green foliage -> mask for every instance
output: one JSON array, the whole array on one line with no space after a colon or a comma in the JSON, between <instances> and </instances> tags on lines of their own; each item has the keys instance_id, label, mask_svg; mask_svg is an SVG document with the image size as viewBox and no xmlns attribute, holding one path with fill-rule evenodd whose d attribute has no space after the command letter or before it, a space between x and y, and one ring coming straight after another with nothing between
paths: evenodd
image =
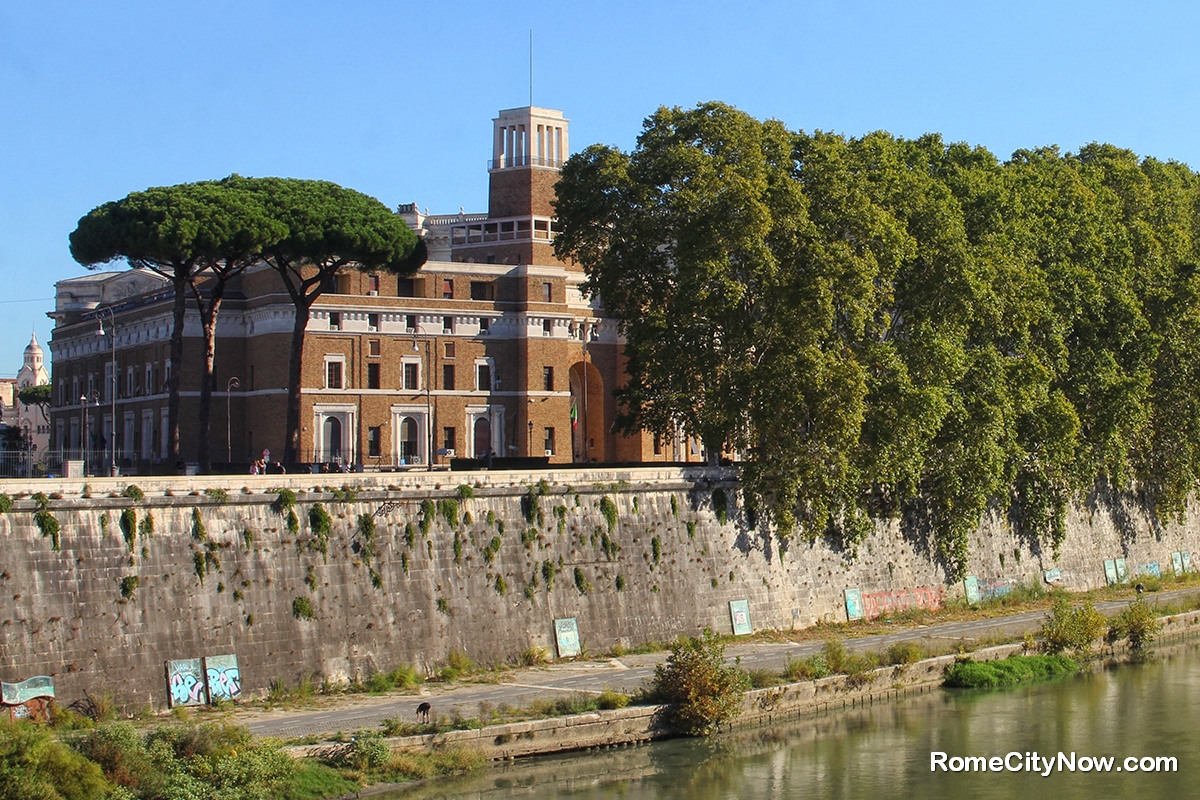
<instances>
[{"instance_id":1,"label":"green foliage","mask_svg":"<svg viewBox=\"0 0 1200 800\"><path fill-rule=\"evenodd\" d=\"M474 497L474 490L472 486L468 484L462 484L457 487L455 494L459 500L467 500Z\"/></svg>"},{"instance_id":2,"label":"green foliage","mask_svg":"<svg viewBox=\"0 0 1200 800\"><path fill-rule=\"evenodd\" d=\"M652 553L652 560L654 565L658 565L661 559L662 553L662 546L659 537L656 536L651 539Z\"/></svg>"},{"instance_id":3,"label":"green foliage","mask_svg":"<svg viewBox=\"0 0 1200 800\"><path fill-rule=\"evenodd\" d=\"M288 488L280 488L276 490L276 498L272 505L275 510L282 515L285 515L295 507L297 497L294 491Z\"/></svg>"},{"instance_id":4,"label":"green foliage","mask_svg":"<svg viewBox=\"0 0 1200 800\"><path fill-rule=\"evenodd\" d=\"M52 730L26 722L13 723L6 720L0 722L0 800L90 800L109 797L114 788L98 765L56 739Z\"/></svg>"},{"instance_id":5,"label":"green foliage","mask_svg":"<svg viewBox=\"0 0 1200 800\"><path fill-rule=\"evenodd\" d=\"M328 487L333 497L333 502L351 503L356 499L357 491L346 483L340 488Z\"/></svg>"},{"instance_id":6,"label":"green foliage","mask_svg":"<svg viewBox=\"0 0 1200 800\"><path fill-rule=\"evenodd\" d=\"M626 581L622 574L618 574L615 578L614 585L617 591L623 591L626 586Z\"/></svg>"},{"instance_id":7,"label":"green foliage","mask_svg":"<svg viewBox=\"0 0 1200 800\"><path fill-rule=\"evenodd\" d=\"M307 596L297 596L292 603L292 611L293 615L296 619L307 620L311 620L315 618L315 613Z\"/></svg>"},{"instance_id":8,"label":"green foliage","mask_svg":"<svg viewBox=\"0 0 1200 800\"><path fill-rule=\"evenodd\" d=\"M675 728L686 735L708 735L714 733L721 724L732 719L739 711L741 696L747 685L745 672L738 665L726 665L724 661L725 645L707 628L702 637L681 637L672 645L671 653L666 662L656 666L650 694L665 703L672 704L671 721Z\"/></svg>"},{"instance_id":9,"label":"green foliage","mask_svg":"<svg viewBox=\"0 0 1200 800\"><path fill-rule=\"evenodd\" d=\"M12 508L13 502L11 497L6 493L0 493L0 514L7 514Z\"/></svg>"},{"instance_id":10,"label":"green foliage","mask_svg":"<svg viewBox=\"0 0 1200 800\"><path fill-rule=\"evenodd\" d=\"M494 511L489 509L486 515L485 519L488 526L493 526L496 522L496 517Z\"/></svg>"},{"instance_id":11,"label":"green foliage","mask_svg":"<svg viewBox=\"0 0 1200 800\"><path fill-rule=\"evenodd\" d=\"M1005 659L981 662L968 660L956 662L946 670L945 686L968 688L991 688L1049 679L1076 674L1079 670L1078 664L1066 656L1058 655L1043 655L1027 656L1013 655Z\"/></svg>"},{"instance_id":12,"label":"green foliage","mask_svg":"<svg viewBox=\"0 0 1200 800\"><path fill-rule=\"evenodd\" d=\"M547 592L551 592L554 587L554 582L558 571L557 566L553 560L543 560L541 567L542 579L546 586Z\"/></svg>"},{"instance_id":13,"label":"green foliage","mask_svg":"<svg viewBox=\"0 0 1200 800\"><path fill-rule=\"evenodd\" d=\"M312 546L326 557L328 553L328 543L332 530L332 518L321 503L315 503L309 511L309 524L316 544Z\"/></svg>"},{"instance_id":14,"label":"green foliage","mask_svg":"<svg viewBox=\"0 0 1200 800\"><path fill-rule=\"evenodd\" d=\"M676 497L673 493L670 497L670 503L672 515L674 518L678 518L678 502Z\"/></svg>"},{"instance_id":15,"label":"green foliage","mask_svg":"<svg viewBox=\"0 0 1200 800\"><path fill-rule=\"evenodd\" d=\"M103 533L106 537L108 534L108 530L110 523L109 513L105 512L101 514L99 521Z\"/></svg>"},{"instance_id":16,"label":"green foliage","mask_svg":"<svg viewBox=\"0 0 1200 800\"><path fill-rule=\"evenodd\" d=\"M502 596L507 595L507 584L505 579L502 574L498 573L495 576L494 585L493 587L496 593Z\"/></svg>"},{"instance_id":17,"label":"green foliage","mask_svg":"<svg viewBox=\"0 0 1200 800\"><path fill-rule=\"evenodd\" d=\"M438 508L441 515L452 529L459 527L459 504L457 500L453 498L443 498L438 501Z\"/></svg>"},{"instance_id":18,"label":"green foliage","mask_svg":"<svg viewBox=\"0 0 1200 800\"><path fill-rule=\"evenodd\" d=\"M56 552L60 551L60 527L59 522L53 514L46 510L37 510L34 515L35 522L43 537L49 537L52 542L52 549Z\"/></svg>"},{"instance_id":19,"label":"green foliage","mask_svg":"<svg viewBox=\"0 0 1200 800\"><path fill-rule=\"evenodd\" d=\"M365 772L383 767L391 758L392 753L390 748L380 735L373 733L360 733L350 742L340 747L338 752L333 759L335 763L341 766Z\"/></svg>"},{"instance_id":20,"label":"green foliage","mask_svg":"<svg viewBox=\"0 0 1200 800\"><path fill-rule=\"evenodd\" d=\"M499 536L493 536L489 542L484 548L483 553L486 564L491 565L496 556L500 550L503 542Z\"/></svg>"},{"instance_id":21,"label":"green foliage","mask_svg":"<svg viewBox=\"0 0 1200 800\"><path fill-rule=\"evenodd\" d=\"M365 686L368 692L375 694L381 694L396 690L408 689L418 685L423 682L423 678L416 668L403 664L389 672L375 672L369 677Z\"/></svg>"},{"instance_id":22,"label":"green foliage","mask_svg":"<svg viewBox=\"0 0 1200 800\"><path fill-rule=\"evenodd\" d=\"M224 504L228 502L228 494L225 489L217 488L209 488L205 490L205 494L211 499L220 504Z\"/></svg>"},{"instance_id":23,"label":"green foliage","mask_svg":"<svg viewBox=\"0 0 1200 800\"><path fill-rule=\"evenodd\" d=\"M410 571L410 562L408 552L401 553L401 563L402 569L407 576Z\"/></svg>"},{"instance_id":24,"label":"green foliage","mask_svg":"<svg viewBox=\"0 0 1200 800\"><path fill-rule=\"evenodd\" d=\"M609 534L613 532L617 523L619 515L616 504L606 495L601 497L600 504L601 512L605 518Z\"/></svg>"},{"instance_id":25,"label":"green foliage","mask_svg":"<svg viewBox=\"0 0 1200 800\"><path fill-rule=\"evenodd\" d=\"M436 603L436 607L438 612L447 616L453 616L448 601L444 598L438 597Z\"/></svg>"},{"instance_id":26,"label":"green foliage","mask_svg":"<svg viewBox=\"0 0 1200 800\"><path fill-rule=\"evenodd\" d=\"M255 531L250 528L244 528L242 535L243 544L245 551L249 552L253 546L256 536Z\"/></svg>"},{"instance_id":27,"label":"green foliage","mask_svg":"<svg viewBox=\"0 0 1200 800\"><path fill-rule=\"evenodd\" d=\"M714 509L714 513L720 525L725 525L728 519L727 506L727 496L724 489L718 488L713 490L712 495L712 504Z\"/></svg>"},{"instance_id":28,"label":"green foliage","mask_svg":"<svg viewBox=\"0 0 1200 800\"><path fill-rule=\"evenodd\" d=\"M614 538L610 537L607 532L603 532L600 538L601 549L607 559L611 561L616 559L620 552L621 548Z\"/></svg>"},{"instance_id":29,"label":"green foliage","mask_svg":"<svg viewBox=\"0 0 1200 800\"><path fill-rule=\"evenodd\" d=\"M694 539L696 531L696 525L695 521L689 520L686 525L687 532L689 539Z\"/></svg>"},{"instance_id":30,"label":"green foliage","mask_svg":"<svg viewBox=\"0 0 1200 800\"><path fill-rule=\"evenodd\" d=\"M829 537L851 556L879 517L898 517L930 527L933 550L955 579L965 571L968 535L995 503L1024 536L1055 549L1062 541L1067 506L1092 490L1138 493L1162 519L1181 516L1200 483L1200 397L1193 391L1200 368L1200 242L1195 232L1200 180L1190 168L1097 143L1068 154L1053 148L1017 151L1005 164L983 149L945 142L935 133L910 141L879 132L853 139L835 134L792 132L776 121L761 122L720 103L690 109L662 108L648 119L632 153L594 145L567 160L557 187L558 256L576 258L609 312L623 321L630 376L618 394L621 428L666 432L679 422L714 455L731 446L744 453L746 498L782 536Z\"/></svg>"},{"instance_id":31,"label":"green foliage","mask_svg":"<svg viewBox=\"0 0 1200 800\"><path fill-rule=\"evenodd\" d=\"M123 536L131 553L134 549L138 530L137 521L137 515L135 510L131 508L126 508L122 512L119 518L119 526L122 530Z\"/></svg>"},{"instance_id":32,"label":"green foliage","mask_svg":"<svg viewBox=\"0 0 1200 800\"><path fill-rule=\"evenodd\" d=\"M433 500L428 498L422 501L421 510L420 530L423 537L428 535L431 528L437 511L437 507Z\"/></svg>"},{"instance_id":33,"label":"green foliage","mask_svg":"<svg viewBox=\"0 0 1200 800\"><path fill-rule=\"evenodd\" d=\"M192 514L192 525L191 534L194 540L202 542L207 540L207 531L199 507L193 507Z\"/></svg>"},{"instance_id":34,"label":"green foliage","mask_svg":"<svg viewBox=\"0 0 1200 800\"><path fill-rule=\"evenodd\" d=\"M309 564L306 568L306 572L304 582L307 584L311 591L315 591L317 587L318 583L315 571L315 567Z\"/></svg>"},{"instance_id":35,"label":"green foliage","mask_svg":"<svg viewBox=\"0 0 1200 800\"><path fill-rule=\"evenodd\" d=\"M563 534L566 526L567 507L563 505L556 505L553 510L556 521L556 531L559 535Z\"/></svg>"},{"instance_id":36,"label":"green foliage","mask_svg":"<svg viewBox=\"0 0 1200 800\"><path fill-rule=\"evenodd\" d=\"M531 548L538 538L538 529L530 527L523 530L521 534L521 543L527 548Z\"/></svg>"},{"instance_id":37,"label":"green foliage","mask_svg":"<svg viewBox=\"0 0 1200 800\"><path fill-rule=\"evenodd\" d=\"M404 531L404 538L406 545L410 548L415 547L416 537L416 530L411 522L407 522Z\"/></svg>"},{"instance_id":38,"label":"green foliage","mask_svg":"<svg viewBox=\"0 0 1200 800\"><path fill-rule=\"evenodd\" d=\"M544 479L530 487L527 493L522 499L522 510L526 523L530 525L537 524L540 528L544 523L544 515L540 505L540 498L549 493L549 485Z\"/></svg>"},{"instance_id":39,"label":"green foliage","mask_svg":"<svg viewBox=\"0 0 1200 800\"><path fill-rule=\"evenodd\" d=\"M793 682L815 680L828 677L832 672L821 653L804 658L797 658L787 657L783 673L784 677Z\"/></svg>"},{"instance_id":40,"label":"green foliage","mask_svg":"<svg viewBox=\"0 0 1200 800\"><path fill-rule=\"evenodd\" d=\"M1144 654L1148 647L1153 644L1162 628L1163 623L1158 617L1156 610L1139 597L1125 608L1110 622L1105 640L1111 645L1124 639L1135 656Z\"/></svg>"},{"instance_id":41,"label":"green foliage","mask_svg":"<svg viewBox=\"0 0 1200 800\"><path fill-rule=\"evenodd\" d=\"M1068 651L1085 652L1091 648L1092 644L1107 628L1107 620L1094 606L1090 600L1077 607L1072 607L1069 600L1061 596L1054 601L1051 611L1047 615L1037 635L1046 653L1057 654Z\"/></svg>"},{"instance_id":42,"label":"green foliage","mask_svg":"<svg viewBox=\"0 0 1200 800\"><path fill-rule=\"evenodd\" d=\"M126 576L121 579L120 584L120 592L122 597L126 599L132 599L140 585L140 578L136 575L132 576Z\"/></svg>"},{"instance_id":43,"label":"green foliage","mask_svg":"<svg viewBox=\"0 0 1200 800\"><path fill-rule=\"evenodd\" d=\"M592 585L581 567L576 566L574 569L574 582L577 589L581 594L585 594L593 588Z\"/></svg>"},{"instance_id":44,"label":"green foliage","mask_svg":"<svg viewBox=\"0 0 1200 800\"><path fill-rule=\"evenodd\" d=\"M144 498L144 493L136 484L131 484L126 487L122 493L124 497L130 498L136 502L141 502Z\"/></svg>"},{"instance_id":45,"label":"green foliage","mask_svg":"<svg viewBox=\"0 0 1200 800\"><path fill-rule=\"evenodd\" d=\"M376 528L373 514L361 514L357 516L357 527L359 535L364 539L373 542Z\"/></svg>"},{"instance_id":46,"label":"green foliage","mask_svg":"<svg viewBox=\"0 0 1200 800\"><path fill-rule=\"evenodd\" d=\"M461 566L463 558L463 539L457 531L454 533L453 544L454 563L458 566Z\"/></svg>"},{"instance_id":47,"label":"green foliage","mask_svg":"<svg viewBox=\"0 0 1200 800\"><path fill-rule=\"evenodd\" d=\"M193 562L194 572L202 585L207 574L207 560L203 552L193 552Z\"/></svg>"},{"instance_id":48,"label":"green foliage","mask_svg":"<svg viewBox=\"0 0 1200 800\"><path fill-rule=\"evenodd\" d=\"M147 539L153 535L155 527L153 515L151 511L147 511L146 515L141 521L138 526L138 529L141 536Z\"/></svg>"}]
</instances>

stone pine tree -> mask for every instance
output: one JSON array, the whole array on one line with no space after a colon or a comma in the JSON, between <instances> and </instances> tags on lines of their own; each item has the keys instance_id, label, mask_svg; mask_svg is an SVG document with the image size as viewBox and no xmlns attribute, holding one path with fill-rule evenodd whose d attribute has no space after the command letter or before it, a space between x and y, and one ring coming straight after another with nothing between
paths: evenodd
<instances>
[{"instance_id":1,"label":"stone pine tree","mask_svg":"<svg viewBox=\"0 0 1200 800\"><path fill-rule=\"evenodd\" d=\"M294 179L236 179L231 183L258 196L270 219L285 226L286 234L264 247L259 256L278 273L296 309L289 361L284 463L290 468L298 461L300 447L301 370L304 341L311 305L330 287L339 270L356 269L410 275L426 261L425 245L401 218L376 199L330 182Z\"/></svg>"},{"instance_id":2,"label":"stone pine tree","mask_svg":"<svg viewBox=\"0 0 1200 800\"><path fill-rule=\"evenodd\" d=\"M180 383L182 375L183 333L188 295L194 297L202 322L205 355L200 388L199 422L197 458L203 471L211 468L209 433L215 357L215 328L227 282L257 260L263 248L286 237L287 229L268 214L259 196L241 189L237 177L217 182L203 182L151 188L99 206L83 217L70 237L71 256L90 269L122 257L135 269L147 269L169 280L173 293L173 318L171 336L167 443L171 464L180 459L179 429Z\"/></svg>"}]
</instances>

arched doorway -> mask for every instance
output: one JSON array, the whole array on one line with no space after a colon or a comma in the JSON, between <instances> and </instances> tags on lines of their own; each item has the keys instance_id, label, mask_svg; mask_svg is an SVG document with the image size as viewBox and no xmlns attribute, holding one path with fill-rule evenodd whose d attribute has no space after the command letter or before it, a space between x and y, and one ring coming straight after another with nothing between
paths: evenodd
<instances>
[{"instance_id":1,"label":"arched doorway","mask_svg":"<svg viewBox=\"0 0 1200 800\"><path fill-rule=\"evenodd\" d=\"M342 458L342 424L340 419L334 416L330 416L325 419L323 427L323 452L319 460L328 461L338 460Z\"/></svg>"},{"instance_id":2,"label":"arched doorway","mask_svg":"<svg viewBox=\"0 0 1200 800\"><path fill-rule=\"evenodd\" d=\"M405 416L400 423L400 456L403 464L419 463L419 428L416 419L410 416Z\"/></svg>"},{"instance_id":3,"label":"arched doorway","mask_svg":"<svg viewBox=\"0 0 1200 800\"><path fill-rule=\"evenodd\" d=\"M573 461L578 462L590 461L595 462L610 460L607 448L607 430L604 422L605 416L604 412L606 393L602 376L592 363L580 361L571 366L570 375Z\"/></svg>"},{"instance_id":4,"label":"arched doorway","mask_svg":"<svg viewBox=\"0 0 1200 800\"><path fill-rule=\"evenodd\" d=\"M489 454L491 447L492 437L490 420L486 417L480 417L475 421L473 435L474 442L473 455L474 458L486 458Z\"/></svg>"}]
</instances>

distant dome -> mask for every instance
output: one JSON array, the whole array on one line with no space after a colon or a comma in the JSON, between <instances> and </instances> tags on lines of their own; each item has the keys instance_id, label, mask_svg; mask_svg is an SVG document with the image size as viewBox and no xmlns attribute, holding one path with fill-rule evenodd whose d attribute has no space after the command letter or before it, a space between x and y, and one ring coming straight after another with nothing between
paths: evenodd
<instances>
[{"instance_id":1,"label":"distant dome","mask_svg":"<svg viewBox=\"0 0 1200 800\"><path fill-rule=\"evenodd\" d=\"M43 355L43 350L36 340L36 334L32 334L30 344L25 348L24 355Z\"/></svg>"}]
</instances>

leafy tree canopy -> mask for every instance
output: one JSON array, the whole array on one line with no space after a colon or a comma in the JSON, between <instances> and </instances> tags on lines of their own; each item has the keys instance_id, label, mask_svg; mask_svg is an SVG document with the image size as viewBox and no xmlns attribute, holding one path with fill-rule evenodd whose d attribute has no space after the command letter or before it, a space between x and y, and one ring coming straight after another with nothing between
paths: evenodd
<instances>
[{"instance_id":1,"label":"leafy tree canopy","mask_svg":"<svg viewBox=\"0 0 1200 800\"><path fill-rule=\"evenodd\" d=\"M785 540L796 529L808 537L830 537L852 552L880 516L897 516L930 532L931 543L952 575L966 568L967 536L990 510L1004 514L1029 538L1058 545L1068 503L1094 490L1138 491L1161 514L1179 514L1200 480L1200 283L1197 279L1200 184L1191 169L1097 143L1067 155L1054 148L1017 151L1009 161L932 134L908 141L880 131L859 138L789 131L776 121L762 122L720 103L688 110L662 108L649 118L632 153L595 145L568 159L558 185L559 257L576 259L625 334L630 377L619 393L624 428L668 432L678 423L713 449L734 448L743 455L746 493Z\"/></svg>"}]
</instances>

